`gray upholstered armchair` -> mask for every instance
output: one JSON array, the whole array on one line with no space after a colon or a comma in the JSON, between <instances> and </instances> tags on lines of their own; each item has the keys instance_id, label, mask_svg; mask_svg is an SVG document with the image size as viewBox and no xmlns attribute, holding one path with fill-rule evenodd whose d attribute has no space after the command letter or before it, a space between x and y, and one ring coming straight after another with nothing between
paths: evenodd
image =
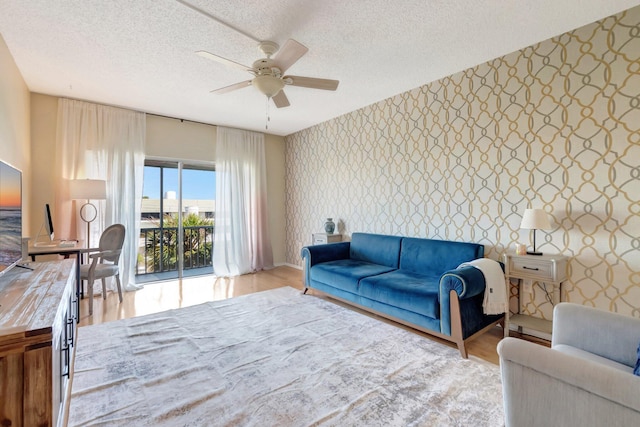
<instances>
[{"instance_id":1,"label":"gray upholstered armchair","mask_svg":"<svg viewBox=\"0 0 640 427\"><path fill-rule=\"evenodd\" d=\"M555 308L551 348L514 338L505 338L498 346L502 375L506 425L514 427L540 426L640 426L640 377L633 374L637 358L637 349L640 342L640 319L634 318L570 303L560 303Z\"/></svg>"},{"instance_id":2,"label":"gray upholstered armchair","mask_svg":"<svg viewBox=\"0 0 640 427\"><path fill-rule=\"evenodd\" d=\"M123 299L119 273L119 268L118 264L125 238L125 227L121 224L115 224L106 228L102 233L99 244L99 250L96 252L90 252L89 257L91 264L80 265L80 279L88 282L89 314L93 315L93 284L95 280L101 279L102 283L102 297L106 300L106 285L105 278L115 276L120 303Z\"/></svg>"}]
</instances>

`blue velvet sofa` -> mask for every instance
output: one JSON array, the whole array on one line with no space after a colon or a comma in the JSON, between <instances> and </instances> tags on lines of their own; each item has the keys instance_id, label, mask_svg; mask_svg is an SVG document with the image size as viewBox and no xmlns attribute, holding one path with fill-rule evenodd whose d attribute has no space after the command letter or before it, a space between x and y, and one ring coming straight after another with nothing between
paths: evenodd
<instances>
[{"instance_id":1,"label":"blue velvet sofa","mask_svg":"<svg viewBox=\"0 0 640 427\"><path fill-rule=\"evenodd\" d=\"M457 268L461 263L484 257L484 246L479 244L363 233L353 233L350 242L344 242L303 247L301 253L304 263L305 294L310 288L379 315L457 344L462 357L467 358L465 342L492 327L503 320L503 315L488 316L483 314L482 304L485 290L485 280L481 271L473 267Z\"/></svg>"}]
</instances>

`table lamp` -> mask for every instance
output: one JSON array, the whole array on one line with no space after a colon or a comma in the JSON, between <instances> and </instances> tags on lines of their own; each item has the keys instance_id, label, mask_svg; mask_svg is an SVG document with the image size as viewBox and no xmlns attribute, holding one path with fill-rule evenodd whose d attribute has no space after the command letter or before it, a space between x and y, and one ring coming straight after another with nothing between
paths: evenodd
<instances>
[{"instance_id":1,"label":"table lamp","mask_svg":"<svg viewBox=\"0 0 640 427\"><path fill-rule=\"evenodd\" d=\"M90 228L91 222L95 220L97 216L97 207L89 201L94 200L106 200L106 180L86 179L76 179L70 181L70 196L72 199L87 200L80 209L80 218L87 223L87 248L91 248L90 241Z\"/></svg>"},{"instance_id":2,"label":"table lamp","mask_svg":"<svg viewBox=\"0 0 640 427\"><path fill-rule=\"evenodd\" d=\"M532 229L534 233L533 236L533 251L527 251L527 254L541 256L542 252L536 251L536 229L549 230L551 228L547 213L542 209L525 209L522 219L520 227L522 229Z\"/></svg>"}]
</instances>

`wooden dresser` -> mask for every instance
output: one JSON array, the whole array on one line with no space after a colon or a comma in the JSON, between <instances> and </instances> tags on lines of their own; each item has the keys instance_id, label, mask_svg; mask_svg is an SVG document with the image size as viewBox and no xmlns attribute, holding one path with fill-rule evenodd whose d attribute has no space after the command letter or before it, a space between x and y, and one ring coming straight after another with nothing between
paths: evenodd
<instances>
[{"instance_id":1,"label":"wooden dresser","mask_svg":"<svg viewBox=\"0 0 640 427\"><path fill-rule=\"evenodd\" d=\"M32 271L17 267L0 277L0 426L64 426L70 389L70 377L74 354L77 323L76 276L75 259L30 264Z\"/></svg>"}]
</instances>

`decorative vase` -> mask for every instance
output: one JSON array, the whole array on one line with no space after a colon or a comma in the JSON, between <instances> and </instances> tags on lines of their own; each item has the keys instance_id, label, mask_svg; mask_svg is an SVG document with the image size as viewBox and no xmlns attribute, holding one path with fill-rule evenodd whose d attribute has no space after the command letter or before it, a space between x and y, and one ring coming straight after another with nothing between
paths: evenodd
<instances>
[{"instance_id":1,"label":"decorative vase","mask_svg":"<svg viewBox=\"0 0 640 427\"><path fill-rule=\"evenodd\" d=\"M324 224L324 229L327 234L333 234L335 230L335 224L332 220L332 218L327 218L327 220Z\"/></svg>"}]
</instances>

